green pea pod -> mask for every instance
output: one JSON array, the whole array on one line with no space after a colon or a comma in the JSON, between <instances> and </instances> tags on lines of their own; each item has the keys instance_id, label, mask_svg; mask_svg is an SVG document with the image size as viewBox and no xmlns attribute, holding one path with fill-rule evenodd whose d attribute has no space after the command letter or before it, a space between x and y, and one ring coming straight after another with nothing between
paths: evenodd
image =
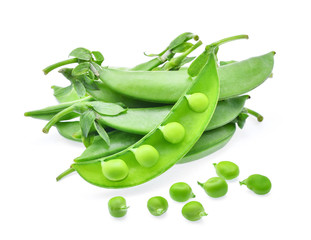
<instances>
[{"instance_id":1,"label":"green pea pod","mask_svg":"<svg viewBox=\"0 0 311 240\"><path fill-rule=\"evenodd\" d=\"M208 56L208 52L206 51L205 51L197 57L192 63L189 67L188 70L188 74L192 77L193 77L197 76L206 63L207 61Z\"/></svg>"},{"instance_id":2,"label":"green pea pod","mask_svg":"<svg viewBox=\"0 0 311 240\"><path fill-rule=\"evenodd\" d=\"M60 134L62 136L68 139L81 142L81 138L74 137L74 133L76 133L80 131L81 130L80 125L81 124L77 121L73 122L59 122L55 124L55 126Z\"/></svg>"},{"instance_id":3,"label":"green pea pod","mask_svg":"<svg viewBox=\"0 0 311 240\"><path fill-rule=\"evenodd\" d=\"M182 96L172 109L168 115L163 121L160 126L154 129L139 141L129 148L110 156L100 159L83 163L74 163L72 166L79 174L83 178L90 183L100 187L113 188L120 188L134 186L141 184L161 174L171 167L185 155L193 146L205 129L211 119L216 107L219 95L219 80L217 72L217 65L214 53L211 51L208 62L196 79L186 92L186 95L191 95L199 92L205 95L208 99L208 104L203 112L198 112L188 106L188 99ZM149 145L156 149L159 154L158 162L152 167L148 168L141 166L136 159L132 151L143 145Z\"/></svg>"},{"instance_id":4,"label":"green pea pod","mask_svg":"<svg viewBox=\"0 0 311 240\"><path fill-rule=\"evenodd\" d=\"M125 71L114 69L103 69L100 73L100 78L108 87L117 92L126 96L145 101L164 103L175 103L179 98L192 83L193 81L186 71L151 71L153 72L141 71L137 72L133 71ZM271 74L273 68L275 52L271 52L264 55L248 59L243 61L230 64L220 67L218 70L220 81L220 99L225 99L243 94L255 88L264 82Z\"/></svg>"},{"instance_id":5,"label":"green pea pod","mask_svg":"<svg viewBox=\"0 0 311 240\"><path fill-rule=\"evenodd\" d=\"M24 113L25 116L46 120L50 120L54 115L67 108L75 104L85 102L94 100L93 99L93 98L89 96L90 97L81 98L81 99L70 102L67 102L52 106L48 107L38 110L31 111L27 112ZM59 120L66 120L74 118L80 115L71 112L63 116L62 116L63 117Z\"/></svg>"},{"instance_id":6,"label":"green pea pod","mask_svg":"<svg viewBox=\"0 0 311 240\"><path fill-rule=\"evenodd\" d=\"M75 90L73 86L74 85L70 85L66 87L52 86L53 92L54 90L54 95L58 102L60 103L69 102L73 101L78 100L80 99Z\"/></svg>"},{"instance_id":7,"label":"green pea pod","mask_svg":"<svg viewBox=\"0 0 311 240\"><path fill-rule=\"evenodd\" d=\"M155 127L162 121L171 109L171 105L166 106L157 107L149 108L130 108L124 113L114 116L102 116L100 120L101 123L115 129L122 131L131 133L144 135L151 131ZM241 96L224 100L218 102L217 107L213 116L206 130L211 130L224 125L232 121L242 112L245 102L249 98L248 94L244 96Z\"/></svg>"}]
</instances>

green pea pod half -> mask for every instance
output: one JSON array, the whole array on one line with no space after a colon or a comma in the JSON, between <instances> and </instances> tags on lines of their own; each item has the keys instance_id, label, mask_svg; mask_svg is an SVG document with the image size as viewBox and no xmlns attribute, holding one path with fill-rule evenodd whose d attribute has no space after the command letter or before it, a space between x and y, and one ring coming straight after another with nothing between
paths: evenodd
<instances>
[{"instance_id":1,"label":"green pea pod half","mask_svg":"<svg viewBox=\"0 0 311 240\"><path fill-rule=\"evenodd\" d=\"M183 94L186 89L192 84L193 80L188 74L187 71L154 71L150 72L146 71L141 71L137 72L133 71L124 71L116 69L103 68L100 72L100 78L108 87L117 92L126 96L145 101L164 103L175 103ZM275 52L270 52L266 54L219 67L218 72L220 80L220 94L219 99L225 99L243 94L255 88L264 82L271 74L273 69Z\"/></svg>"},{"instance_id":2,"label":"green pea pod half","mask_svg":"<svg viewBox=\"0 0 311 240\"><path fill-rule=\"evenodd\" d=\"M165 106L149 108L130 108L125 112L116 116L102 116L100 120L102 124L121 131L137 134L145 135L158 125L168 114L173 106L167 105ZM243 109L245 102L250 96L247 95L237 97L224 100L217 103L217 107L211 120L206 129L206 130L211 130L224 125L232 121L240 114Z\"/></svg>"},{"instance_id":3,"label":"green pea pod half","mask_svg":"<svg viewBox=\"0 0 311 240\"><path fill-rule=\"evenodd\" d=\"M78 172L81 177L90 183L100 187L113 188L121 188L139 185L152 179L161 174L171 167L183 157L193 146L200 137L211 119L216 107L219 95L219 82L216 59L213 49L211 49L208 62L197 77L190 86L180 98L160 125L151 131L140 140L126 149L117 153L97 160L72 164L72 168ZM134 154L141 147L147 145L152 151L152 159L156 159L156 163L149 167L145 167L142 163L141 158L143 158L151 152L146 152L138 156ZM200 111L188 104L189 99L184 96L193 96L195 94L200 94L201 99L206 107Z\"/></svg>"}]
</instances>

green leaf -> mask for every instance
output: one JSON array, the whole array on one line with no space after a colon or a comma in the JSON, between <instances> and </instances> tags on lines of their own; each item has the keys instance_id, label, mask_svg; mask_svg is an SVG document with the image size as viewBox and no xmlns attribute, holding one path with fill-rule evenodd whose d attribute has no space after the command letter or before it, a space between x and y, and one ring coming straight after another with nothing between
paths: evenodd
<instances>
[{"instance_id":1,"label":"green leaf","mask_svg":"<svg viewBox=\"0 0 311 240\"><path fill-rule=\"evenodd\" d=\"M237 121L237 123L240 129L242 129L244 126L247 118L249 117L247 113L242 112L242 113L239 114Z\"/></svg>"},{"instance_id":2,"label":"green leaf","mask_svg":"<svg viewBox=\"0 0 311 240\"><path fill-rule=\"evenodd\" d=\"M95 62L100 65L101 65L104 60L104 56L98 51L92 51L92 53L95 59Z\"/></svg>"},{"instance_id":3,"label":"green leaf","mask_svg":"<svg viewBox=\"0 0 311 240\"><path fill-rule=\"evenodd\" d=\"M72 82L74 79L74 77L72 75L72 70L74 69L70 68L63 68L58 71L60 73L66 78L70 81Z\"/></svg>"},{"instance_id":4,"label":"green leaf","mask_svg":"<svg viewBox=\"0 0 311 240\"><path fill-rule=\"evenodd\" d=\"M77 94L80 98L84 97L86 93L86 90L84 86L81 82L76 80L76 81L73 82L73 85L75 90Z\"/></svg>"},{"instance_id":5,"label":"green leaf","mask_svg":"<svg viewBox=\"0 0 311 240\"><path fill-rule=\"evenodd\" d=\"M110 140L109 136L103 127L96 121L95 120L94 125L96 130L102 139L106 142L109 147L110 145Z\"/></svg>"},{"instance_id":6,"label":"green leaf","mask_svg":"<svg viewBox=\"0 0 311 240\"><path fill-rule=\"evenodd\" d=\"M73 50L69 55L70 56L75 57L81 60L85 60L87 61L91 60L92 56L92 54L88 49L82 48L77 48Z\"/></svg>"},{"instance_id":7,"label":"green leaf","mask_svg":"<svg viewBox=\"0 0 311 240\"><path fill-rule=\"evenodd\" d=\"M171 50L175 48L179 45L185 42L186 42L191 39L194 38L197 40L197 35L193 35L195 34L188 32L186 32L181 34L173 40L168 47L168 50Z\"/></svg>"},{"instance_id":8,"label":"green leaf","mask_svg":"<svg viewBox=\"0 0 311 240\"><path fill-rule=\"evenodd\" d=\"M86 148L93 144L95 136L92 134L90 135L86 137L84 137L83 134L81 138L83 143Z\"/></svg>"},{"instance_id":9,"label":"green leaf","mask_svg":"<svg viewBox=\"0 0 311 240\"><path fill-rule=\"evenodd\" d=\"M85 74L89 71L90 67L90 63L88 62L85 62L81 63L75 67L72 71L72 75L75 76L79 76Z\"/></svg>"},{"instance_id":10,"label":"green leaf","mask_svg":"<svg viewBox=\"0 0 311 240\"><path fill-rule=\"evenodd\" d=\"M123 112L127 110L125 109L119 105L114 103L109 103L98 101L94 101L88 103L95 111L102 115L106 115L113 116Z\"/></svg>"},{"instance_id":11,"label":"green leaf","mask_svg":"<svg viewBox=\"0 0 311 240\"><path fill-rule=\"evenodd\" d=\"M82 132L82 134L86 139L92 126L96 118L96 114L92 110L88 110L84 112L83 112L80 117L80 124Z\"/></svg>"},{"instance_id":12,"label":"green leaf","mask_svg":"<svg viewBox=\"0 0 311 240\"><path fill-rule=\"evenodd\" d=\"M193 46L193 44L188 42L184 42L186 43L183 43L179 45L173 49L172 50L173 53L182 53L189 49Z\"/></svg>"},{"instance_id":13,"label":"green leaf","mask_svg":"<svg viewBox=\"0 0 311 240\"><path fill-rule=\"evenodd\" d=\"M188 70L188 74L192 77L194 77L198 75L203 67L204 67L207 62L209 54L208 55L208 51L205 51L197 57L192 63L189 67Z\"/></svg>"},{"instance_id":14,"label":"green leaf","mask_svg":"<svg viewBox=\"0 0 311 240\"><path fill-rule=\"evenodd\" d=\"M54 91L54 95L58 102L61 103L67 102L74 101L79 99L79 97L72 84L70 86L64 87L52 86L52 88Z\"/></svg>"}]
</instances>

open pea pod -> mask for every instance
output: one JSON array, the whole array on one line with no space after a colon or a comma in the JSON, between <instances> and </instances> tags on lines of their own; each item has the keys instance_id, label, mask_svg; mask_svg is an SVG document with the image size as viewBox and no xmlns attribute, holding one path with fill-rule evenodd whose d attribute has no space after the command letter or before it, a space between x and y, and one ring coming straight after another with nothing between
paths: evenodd
<instances>
[{"instance_id":1,"label":"open pea pod","mask_svg":"<svg viewBox=\"0 0 311 240\"><path fill-rule=\"evenodd\" d=\"M167 105L165 106L156 107L150 108L130 108L125 112L116 116L102 116L100 120L103 124L112 128L122 131L137 134L145 135L158 125L168 114L173 106ZM240 114L243 109L245 102L250 96L247 95L237 97L224 100L217 103L217 107L211 120L206 129L206 130L211 130L224 125L230 122L236 118Z\"/></svg>"},{"instance_id":2,"label":"open pea pod","mask_svg":"<svg viewBox=\"0 0 311 240\"><path fill-rule=\"evenodd\" d=\"M120 188L133 186L141 184L161 174L171 167L185 155L192 147L202 134L211 119L216 107L219 95L219 82L216 59L213 50L211 50L208 62L189 88L173 107L167 116L159 126L154 129L139 141L127 149L113 155L100 159L83 163L73 163L72 168L78 172L80 176L90 183L100 187L113 188ZM192 105L190 99L183 96L194 96L199 93L200 99L196 100L201 102L200 106L204 108L197 109L196 104ZM152 158L158 160L151 166L146 167L144 156L145 154L154 156ZM144 148L145 145L148 149L140 156L136 155L138 149Z\"/></svg>"},{"instance_id":3,"label":"open pea pod","mask_svg":"<svg viewBox=\"0 0 311 240\"><path fill-rule=\"evenodd\" d=\"M187 73L187 71L155 71L151 72L145 71L141 71L137 72L133 71L124 71L116 69L103 68L100 72L100 78L108 87L117 92L126 96L145 101L164 103L175 103L183 94L186 89L192 84L193 80ZM275 52L270 52L261 56L251 58L241 61L219 67L218 71L220 80L220 99L225 99L243 94L255 88L264 82L271 75L274 63L274 58Z\"/></svg>"}]
</instances>

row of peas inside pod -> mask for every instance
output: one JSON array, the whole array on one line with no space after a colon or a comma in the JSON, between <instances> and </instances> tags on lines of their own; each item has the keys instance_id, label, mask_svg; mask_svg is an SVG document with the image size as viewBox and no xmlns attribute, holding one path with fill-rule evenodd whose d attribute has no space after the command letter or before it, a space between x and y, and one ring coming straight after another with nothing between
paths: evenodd
<instances>
[{"instance_id":1,"label":"row of peas inside pod","mask_svg":"<svg viewBox=\"0 0 311 240\"><path fill-rule=\"evenodd\" d=\"M237 178L240 172L238 167L235 163L228 161L223 161L216 164L214 164L217 176L219 177L213 177L209 179L203 184L198 182L199 185L203 187L207 195L213 198L217 198L222 197L227 194L228 188L227 180L231 180ZM242 185L244 184L256 194L263 195L269 193L271 189L271 181L265 176L258 174L254 174L239 183ZM169 194L172 199L177 202L187 202L188 200L196 197L191 188L186 182L177 182L172 185L169 190ZM181 213L188 221L197 221L207 215L203 206L199 201L190 201L182 207ZM153 216L160 216L167 212L169 205L167 200L161 196L154 196L149 199L147 203L147 208ZM121 195L110 199L108 203L108 208L111 216L119 218L125 216L129 207L126 205L126 201Z\"/></svg>"},{"instance_id":2,"label":"row of peas inside pod","mask_svg":"<svg viewBox=\"0 0 311 240\"><path fill-rule=\"evenodd\" d=\"M230 140L236 131L237 126L242 129L249 115L256 117L259 122L263 120L262 115L244 106L250 95L244 95L261 84L272 75L275 52L271 51L265 54L240 61L218 61L217 54L222 44L239 39L248 39L248 35L239 35L227 38L208 44L199 56L190 56L192 52L201 46L202 42L196 34L187 32L178 36L159 54L144 54L152 59L131 68L118 68L103 66L104 58L102 53L84 48L73 49L69 59L51 65L43 70L46 75L54 69L60 68L59 72L70 82L67 87L53 86L54 95L60 104L37 110L26 112L25 116L48 121L42 131L47 134L54 125L62 136L70 140L82 142L85 148L81 155L75 158L73 164L56 178L59 180L73 172L77 172L84 180L99 187L112 188L121 188L139 185L158 176L177 163L185 163L202 158L224 147ZM76 64L71 69L66 66Z\"/></svg>"}]
</instances>

